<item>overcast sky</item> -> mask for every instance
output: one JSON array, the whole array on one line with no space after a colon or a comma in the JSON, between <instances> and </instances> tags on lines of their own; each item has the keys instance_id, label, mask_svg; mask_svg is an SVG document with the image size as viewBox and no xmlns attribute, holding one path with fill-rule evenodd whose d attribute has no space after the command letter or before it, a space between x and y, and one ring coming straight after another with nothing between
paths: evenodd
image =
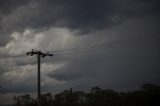
<instances>
[{"instance_id":1,"label":"overcast sky","mask_svg":"<svg viewBox=\"0 0 160 106\"><path fill-rule=\"evenodd\" d=\"M137 88L144 83L151 83L160 84L160 50L160 29L160 1L158 0L0 0L0 87L0 103L6 103L11 101L13 95L25 94L26 93L35 94L37 89L36 87L37 83L37 70L36 57L27 56L26 53L33 49L45 52L50 52L54 54L54 57L47 57L42 60L41 69L42 75L41 80L43 92L51 92L56 93L72 87L75 90L88 90L92 87L97 86L104 88L109 88L117 90L132 90Z\"/></svg>"}]
</instances>

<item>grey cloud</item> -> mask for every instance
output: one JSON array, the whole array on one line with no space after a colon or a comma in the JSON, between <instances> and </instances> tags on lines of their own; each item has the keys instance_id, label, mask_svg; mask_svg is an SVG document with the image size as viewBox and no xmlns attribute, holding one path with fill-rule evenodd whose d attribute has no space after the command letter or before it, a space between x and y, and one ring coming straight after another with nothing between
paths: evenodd
<instances>
[{"instance_id":1,"label":"grey cloud","mask_svg":"<svg viewBox=\"0 0 160 106\"><path fill-rule=\"evenodd\" d=\"M154 15L155 16L159 16L160 10L159 12L160 8L159 6L160 2L157 0L145 0L147 1L143 0L133 0L127 1L123 0L126 1L121 4L123 5L120 5L117 12L120 11L118 12L124 15L124 17L128 17L132 18L137 17L146 17Z\"/></svg>"},{"instance_id":2,"label":"grey cloud","mask_svg":"<svg viewBox=\"0 0 160 106\"><path fill-rule=\"evenodd\" d=\"M71 28L76 29L76 28L81 29L93 26L98 28L98 26L101 26L99 22L97 21L103 21L107 20L104 18L106 18L110 19L105 14L107 13L108 15L112 13L108 11L111 11L112 5L109 1L102 1L98 2L94 1L75 1L71 0L67 1L67 2L63 0L63 1L42 0L40 1L36 1L32 3L28 5L24 5L24 7L18 9L12 13L7 18L2 21L4 21L3 24L4 25L8 24L8 20L10 22L11 26L9 24L9 27L11 27L15 26L15 30L27 27L37 28L42 28L54 26L61 27L67 27ZM34 4L38 7L32 7L32 4ZM109 25L109 21L107 21L108 23Z\"/></svg>"},{"instance_id":3,"label":"grey cloud","mask_svg":"<svg viewBox=\"0 0 160 106\"><path fill-rule=\"evenodd\" d=\"M142 43L143 44L132 45L124 47L111 48L110 50L101 50L103 51L97 50L93 51L88 53L88 54L82 56L79 52L77 55L79 57L77 60L77 58L73 56L71 57L72 59L68 65L53 72L49 73L48 72L48 76L54 79L61 80L69 81L70 86L79 87L81 86L81 88L86 87L97 86L101 85L106 86L111 83L114 82L123 82L121 83L128 81L126 85L129 84L137 82L145 83L149 81L155 81L159 82L159 73L158 71L160 68L158 65L159 61L157 58L159 57L156 51L158 50L157 44L152 43L155 41L155 39L153 42L147 43L147 41ZM119 84L117 84L117 86L122 86Z\"/></svg>"},{"instance_id":4,"label":"grey cloud","mask_svg":"<svg viewBox=\"0 0 160 106\"><path fill-rule=\"evenodd\" d=\"M11 12L6 15L2 15L1 21L1 25L2 29L7 30L5 31L23 30L28 27L31 28L39 29L43 29L51 27L68 27L68 28L81 30L83 32L87 32L94 29L101 29L115 25L116 25L122 22L127 18L132 17L146 16L152 14L152 15L159 14L159 4L160 4L158 0L153 1L133 0L122 0L118 1L114 0L110 1L111 0L99 0L101 1L93 0L60 0L39 0L31 1L27 4L23 1L19 2L15 2L12 4L11 0L10 1L6 1L0 5L3 5L1 11L5 10L6 11L11 11ZM11 7L18 7L12 11ZM6 3L10 3L11 6L7 6ZM1 1L2 2L5 0ZM3 23L2 21L3 18Z\"/></svg>"},{"instance_id":5,"label":"grey cloud","mask_svg":"<svg viewBox=\"0 0 160 106\"><path fill-rule=\"evenodd\" d=\"M6 28L3 23L2 21L9 15L16 11L16 9L20 7L21 6L28 4L31 0L0 0L0 35L1 37L0 46L4 46L9 39L10 32L14 31L12 27L17 27L16 25L9 27L11 28ZM4 23L9 25L11 23Z\"/></svg>"},{"instance_id":6,"label":"grey cloud","mask_svg":"<svg viewBox=\"0 0 160 106\"><path fill-rule=\"evenodd\" d=\"M4 14L8 14L12 12L17 8L22 5L27 4L25 3L32 1L30 0L13 0L15 1L11 0L1 0L0 3L0 8L1 14L4 13Z\"/></svg>"},{"instance_id":7,"label":"grey cloud","mask_svg":"<svg viewBox=\"0 0 160 106\"><path fill-rule=\"evenodd\" d=\"M82 77L82 75L78 73L63 73L59 74L54 74L52 75L48 74L48 76L57 80L62 81L70 81L78 79Z\"/></svg>"},{"instance_id":8,"label":"grey cloud","mask_svg":"<svg viewBox=\"0 0 160 106\"><path fill-rule=\"evenodd\" d=\"M9 82L4 83L4 85L2 82L2 87L0 93L14 92L15 93L25 93L23 92L27 93L36 92L36 79L31 79L33 80L28 80L21 83L16 83L8 84ZM32 85L31 83L32 81Z\"/></svg>"}]
</instances>

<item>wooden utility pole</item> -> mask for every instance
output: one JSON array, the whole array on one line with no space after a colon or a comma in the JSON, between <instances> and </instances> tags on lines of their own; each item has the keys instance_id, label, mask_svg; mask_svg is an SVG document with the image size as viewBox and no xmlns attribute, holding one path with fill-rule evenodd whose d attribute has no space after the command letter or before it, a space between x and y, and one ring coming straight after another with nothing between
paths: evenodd
<instances>
[{"instance_id":1,"label":"wooden utility pole","mask_svg":"<svg viewBox=\"0 0 160 106\"><path fill-rule=\"evenodd\" d=\"M47 56L52 56L54 55L47 52L47 53L40 52L42 51L35 50L31 49L33 50L31 52L27 52L26 54L31 56L36 55L38 61L37 66L37 96L38 104L37 102L38 106L41 106L41 75L40 71L41 65L41 57L43 57L43 58Z\"/></svg>"}]
</instances>

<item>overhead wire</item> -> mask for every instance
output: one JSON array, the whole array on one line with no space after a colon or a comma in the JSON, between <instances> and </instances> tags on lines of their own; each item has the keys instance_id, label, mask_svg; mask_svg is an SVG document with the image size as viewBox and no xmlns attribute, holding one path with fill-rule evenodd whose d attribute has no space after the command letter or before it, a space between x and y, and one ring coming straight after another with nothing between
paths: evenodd
<instances>
[{"instance_id":1,"label":"overhead wire","mask_svg":"<svg viewBox=\"0 0 160 106\"><path fill-rule=\"evenodd\" d=\"M160 38L157 34L156 36L149 36L138 38L126 40L122 40L106 43L100 44L92 46L85 47L79 48L73 48L58 50L52 51L50 52L58 55L69 54L71 54L77 52L86 52L98 50L102 50L102 49L104 50L116 48L121 47L125 47L140 43L143 43L150 40L154 40L155 38L159 38L156 40L160 40Z\"/></svg>"}]
</instances>

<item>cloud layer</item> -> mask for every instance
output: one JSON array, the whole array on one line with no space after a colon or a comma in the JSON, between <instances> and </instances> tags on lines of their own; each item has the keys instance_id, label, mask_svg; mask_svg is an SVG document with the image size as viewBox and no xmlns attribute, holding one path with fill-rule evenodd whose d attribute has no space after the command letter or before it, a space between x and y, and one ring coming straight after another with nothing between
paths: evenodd
<instances>
[{"instance_id":1,"label":"cloud layer","mask_svg":"<svg viewBox=\"0 0 160 106\"><path fill-rule=\"evenodd\" d=\"M47 51L54 53L54 57L50 58L49 57L42 59L42 92L53 92L55 93L71 87L75 89L82 89L86 90L94 86L109 87L120 90L133 89L142 84L147 82L160 83L159 74L159 44L160 10L160 0L98 0L39 0L1 0L0 3L0 87L0 96L6 98L1 101L0 102L6 102L13 94L30 93L35 94L37 82L36 71L36 57L29 57L25 54L32 49Z\"/></svg>"},{"instance_id":2,"label":"cloud layer","mask_svg":"<svg viewBox=\"0 0 160 106\"><path fill-rule=\"evenodd\" d=\"M1 42L1 46L3 43L3 45L8 41L7 39L9 35L8 33L10 33L14 31L23 31L27 28L33 28L39 30L40 30L52 27L65 27L71 29L77 30L81 31L78 33L86 33L92 30L105 28L109 28L115 25L122 23L124 20L136 17L141 18L139 17L150 16L159 16L159 6L160 2L157 0L149 0L145 1L141 0L119 0L121 1L113 0L102 0L98 1L94 0L71 0L67 1L63 0L26 0L28 1L24 0L19 1L17 0L13 2L12 0L2 0L0 4L1 4L0 9L0 32L3 37L4 42Z\"/></svg>"}]
</instances>

